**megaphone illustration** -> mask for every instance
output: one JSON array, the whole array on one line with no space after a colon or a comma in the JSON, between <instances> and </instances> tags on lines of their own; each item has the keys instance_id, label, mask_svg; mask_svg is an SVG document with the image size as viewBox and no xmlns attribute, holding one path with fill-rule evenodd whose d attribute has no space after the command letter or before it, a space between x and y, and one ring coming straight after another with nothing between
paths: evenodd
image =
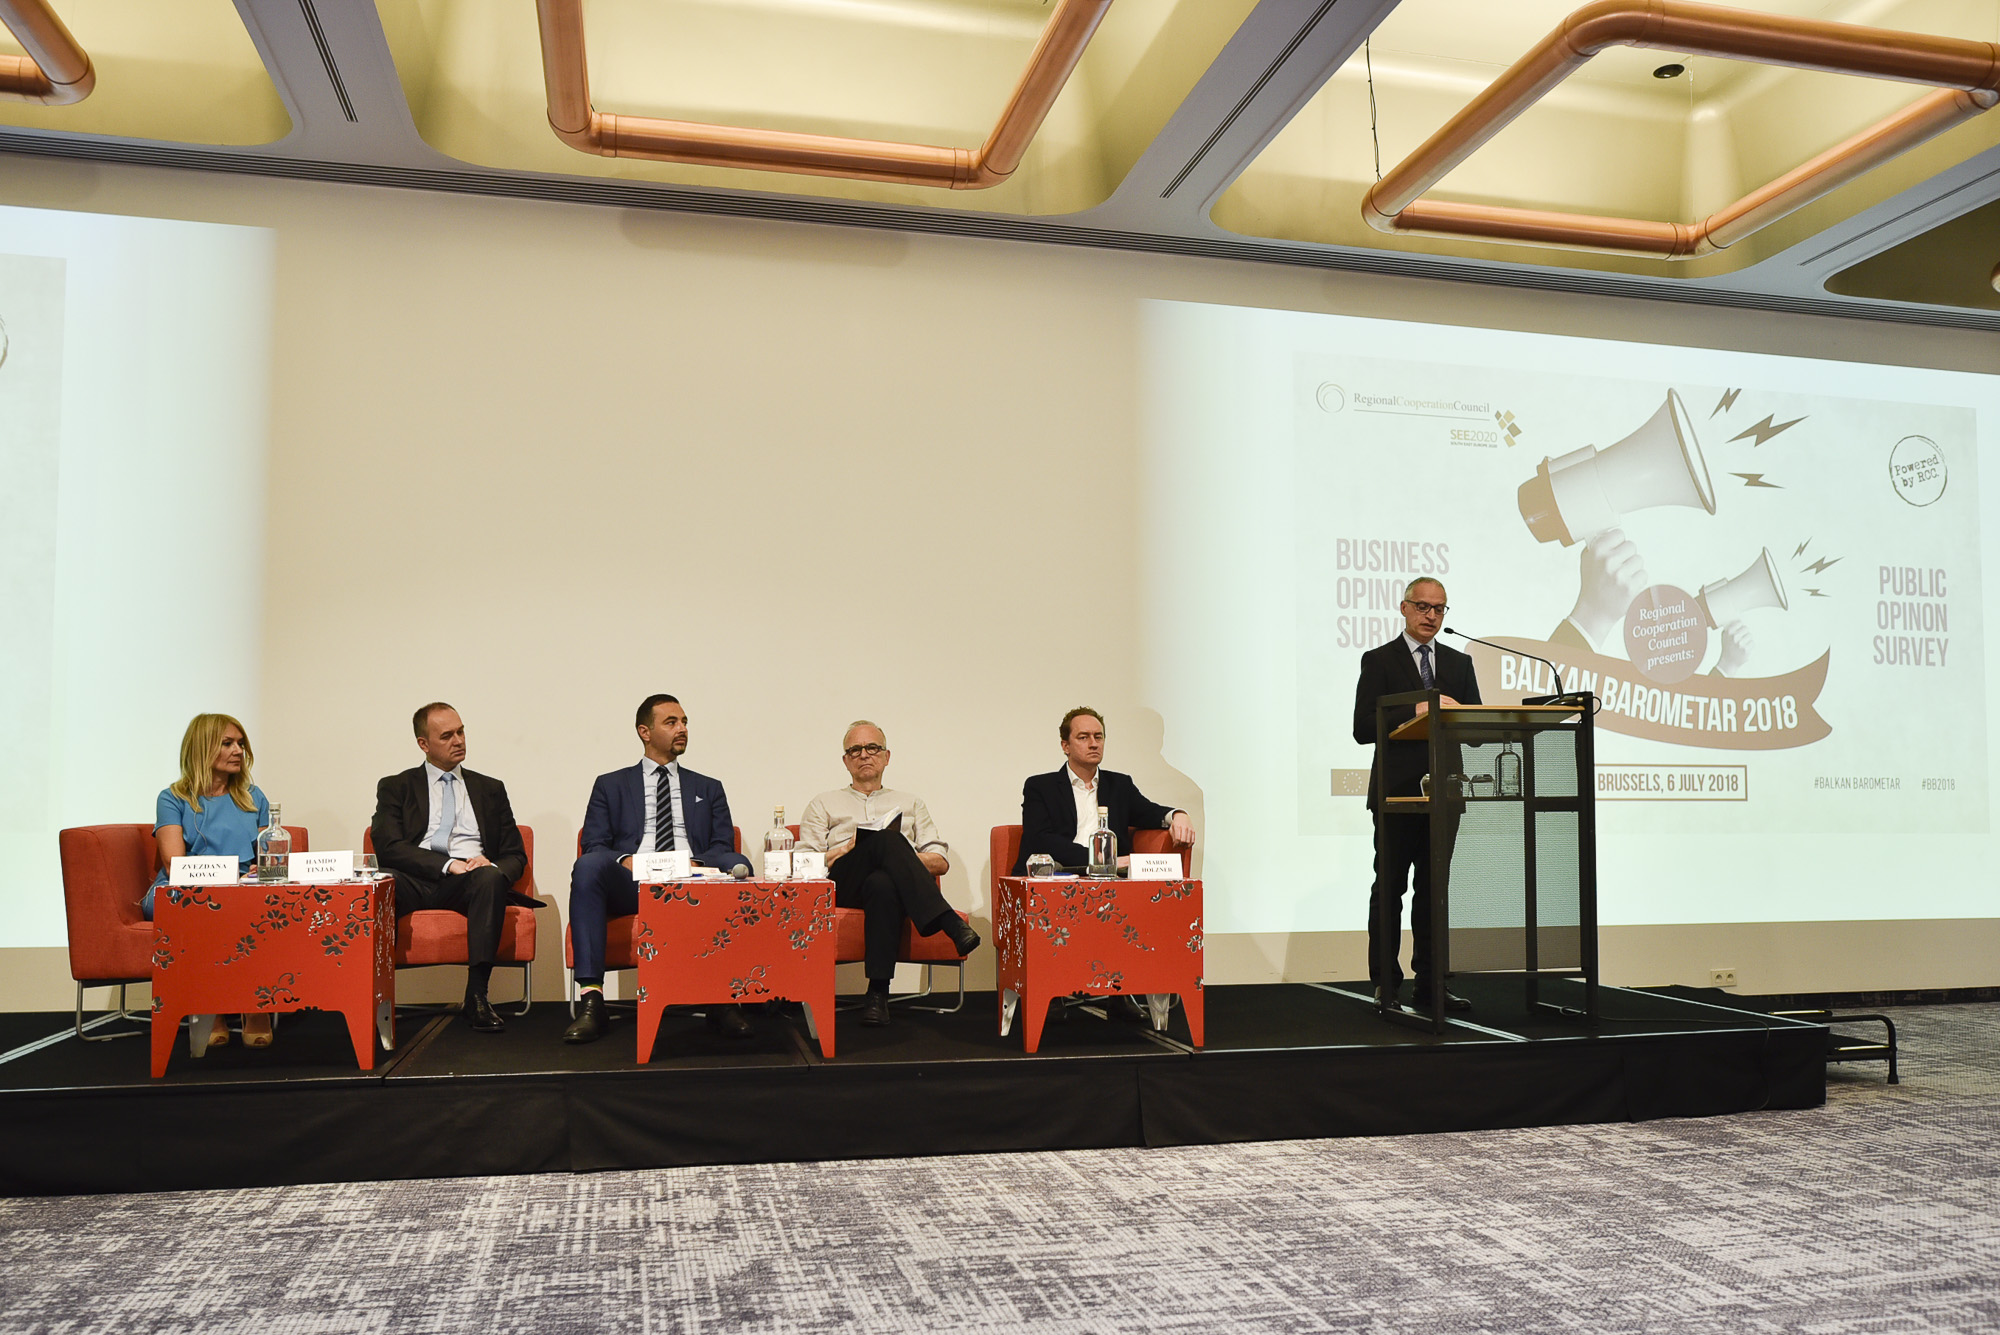
<instances>
[{"instance_id":1,"label":"megaphone illustration","mask_svg":"<svg viewBox=\"0 0 2000 1335\"><path fill-rule=\"evenodd\" d=\"M1714 493L1689 415L1676 391L1669 390L1663 405L1646 423L1617 443L1601 450L1591 445L1541 462L1534 477L1520 486L1517 497L1521 514L1538 542L1560 541L1565 547L1619 525L1625 513L1660 506L1698 507L1713 515L1716 508Z\"/></svg>"},{"instance_id":2,"label":"megaphone illustration","mask_svg":"<svg viewBox=\"0 0 2000 1335\"><path fill-rule=\"evenodd\" d=\"M1769 549L1765 548L1749 567L1734 577L1703 586L1696 598L1711 628L1718 628L1741 617L1747 611L1770 607L1788 610L1788 601Z\"/></svg>"}]
</instances>

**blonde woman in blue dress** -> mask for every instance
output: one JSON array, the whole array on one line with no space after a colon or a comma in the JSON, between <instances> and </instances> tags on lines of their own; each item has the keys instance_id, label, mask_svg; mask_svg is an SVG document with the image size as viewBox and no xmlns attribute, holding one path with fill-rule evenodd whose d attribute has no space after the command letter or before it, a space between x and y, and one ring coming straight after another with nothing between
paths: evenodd
<instances>
[{"instance_id":1,"label":"blonde woman in blue dress","mask_svg":"<svg viewBox=\"0 0 2000 1335\"><path fill-rule=\"evenodd\" d=\"M143 917L153 919L155 896L166 881L171 858L182 856L236 856L243 871L254 867L256 834L269 823L270 809L266 797L251 781L253 754L245 729L235 718L222 714L199 714L189 723L180 748L181 777L158 795L154 830L160 870L142 902ZM272 1015L261 1013L242 1016L243 1041L247 1047L267 1047L272 1041ZM229 1015L217 1015L214 1020L209 1045L226 1044L230 1038Z\"/></svg>"}]
</instances>

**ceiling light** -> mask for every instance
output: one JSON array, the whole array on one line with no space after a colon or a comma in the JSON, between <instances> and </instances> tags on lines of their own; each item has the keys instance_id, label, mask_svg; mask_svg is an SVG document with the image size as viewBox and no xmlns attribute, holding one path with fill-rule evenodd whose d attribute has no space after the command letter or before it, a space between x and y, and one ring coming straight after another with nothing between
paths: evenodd
<instances>
[{"instance_id":1,"label":"ceiling light","mask_svg":"<svg viewBox=\"0 0 2000 1335\"><path fill-rule=\"evenodd\" d=\"M1652 76L1657 79L1666 80L1677 78L1686 72L1686 67L1678 63L1668 63L1660 66L1652 71Z\"/></svg>"}]
</instances>

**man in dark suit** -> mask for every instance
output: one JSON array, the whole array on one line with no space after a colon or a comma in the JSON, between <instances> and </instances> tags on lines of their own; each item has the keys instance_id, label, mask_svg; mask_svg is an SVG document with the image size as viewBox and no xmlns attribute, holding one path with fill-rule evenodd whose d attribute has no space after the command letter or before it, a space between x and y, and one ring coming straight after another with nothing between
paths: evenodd
<instances>
[{"instance_id":1,"label":"man in dark suit","mask_svg":"<svg viewBox=\"0 0 2000 1335\"><path fill-rule=\"evenodd\" d=\"M1369 914L1370 973L1378 1009L1400 1011L1402 896L1415 871L1411 923L1415 942L1412 961L1418 1006L1427 1008L1435 969L1445 964L1431 959L1431 831L1429 815L1390 813L1382 796L1418 796L1428 765L1427 743L1401 740L1378 749L1367 800L1377 828L1375 871ZM1482 703L1473 664L1468 655L1434 643L1446 610L1446 589L1435 579L1420 578L1407 585L1400 607L1407 628L1402 636L1361 656L1352 731L1358 744L1377 743L1377 703L1382 696L1437 689L1444 705ZM1428 709L1423 704L1395 706L1388 712L1391 730ZM1470 1003L1447 992L1447 1009L1470 1010Z\"/></svg>"},{"instance_id":2,"label":"man in dark suit","mask_svg":"<svg viewBox=\"0 0 2000 1335\"><path fill-rule=\"evenodd\" d=\"M688 745L688 716L672 695L655 694L640 704L634 723L644 751L639 764L599 776L592 788L581 833L582 853L573 866L570 903L570 930L580 1011L562 1036L566 1043L589 1043L603 1036L609 1025L603 999L607 921L638 912L637 886L631 870L634 852L688 850L694 863L748 876L750 862L734 849L733 825L722 783L681 767L678 759ZM709 1024L731 1037L747 1037L753 1032L739 1005L709 1009Z\"/></svg>"},{"instance_id":3,"label":"man in dark suit","mask_svg":"<svg viewBox=\"0 0 2000 1335\"><path fill-rule=\"evenodd\" d=\"M527 869L525 847L502 782L462 768L466 752L465 728L459 715L450 705L436 701L415 711L412 724L426 763L380 780L370 832L380 867L394 874L395 911L399 916L419 910L446 908L467 918L468 977L463 1009L475 1031L500 1032L506 1027L486 995L508 904L536 907L537 901L514 893L512 887Z\"/></svg>"},{"instance_id":4,"label":"man in dark suit","mask_svg":"<svg viewBox=\"0 0 2000 1335\"><path fill-rule=\"evenodd\" d=\"M1186 812L1161 806L1147 799L1128 775L1101 769L1105 740L1103 717L1092 708L1080 707L1066 712L1058 729L1066 764L1053 773L1030 776L1023 787L1021 848L1012 875L1025 875L1028 857L1046 853L1062 866L1076 867L1088 862L1088 839L1097 826L1097 807L1107 807L1109 826L1116 833L1119 865L1124 867L1131 853L1132 829L1168 829L1176 846L1191 847L1196 834Z\"/></svg>"}]
</instances>

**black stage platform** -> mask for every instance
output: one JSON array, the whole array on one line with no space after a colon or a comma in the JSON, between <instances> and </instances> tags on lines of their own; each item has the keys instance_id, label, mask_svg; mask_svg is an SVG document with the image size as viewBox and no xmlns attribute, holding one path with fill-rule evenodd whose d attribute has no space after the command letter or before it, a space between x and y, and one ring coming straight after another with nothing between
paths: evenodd
<instances>
[{"instance_id":1,"label":"black stage platform","mask_svg":"<svg viewBox=\"0 0 2000 1335\"><path fill-rule=\"evenodd\" d=\"M1440 1036L1378 1018L1361 983L1213 987L1206 992L1207 1047L1194 1052L1178 1009L1165 1036L1130 1021L1077 1011L1048 1023L1038 1055L998 1035L994 995L973 993L957 1016L898 1006L892 1027L869 1030L841 1017L836 1061L822 1061L795 1013L756 1013L753 1040L724 1041L693 1014L670 1013L650 1065L635 1062L630 1016L594 1046L561 1045L566 1007L542 1002L501 1036L472 1034L455 1016L402 1015L398 1050L360 1073L339 1017L310 1012L284 1018L273 1047L252 1053L235 1043L195 1061L180 1040L165 1078L150 1080L146 1041L77 1042L64 1015L0 1015L0 1190L10 1194L90 1193L683 1165L1352 1136L1615 1121L1817 1106L1824 1100L1825 1027L1729 1008L1722 994L1601 988L1599 1022L1527 1010L1522 977L1483 973L1453 980L1476 1007ZM1542 999L1581 1005L1580 983L1543 981Z\"/></svg>"}]
</instances>

